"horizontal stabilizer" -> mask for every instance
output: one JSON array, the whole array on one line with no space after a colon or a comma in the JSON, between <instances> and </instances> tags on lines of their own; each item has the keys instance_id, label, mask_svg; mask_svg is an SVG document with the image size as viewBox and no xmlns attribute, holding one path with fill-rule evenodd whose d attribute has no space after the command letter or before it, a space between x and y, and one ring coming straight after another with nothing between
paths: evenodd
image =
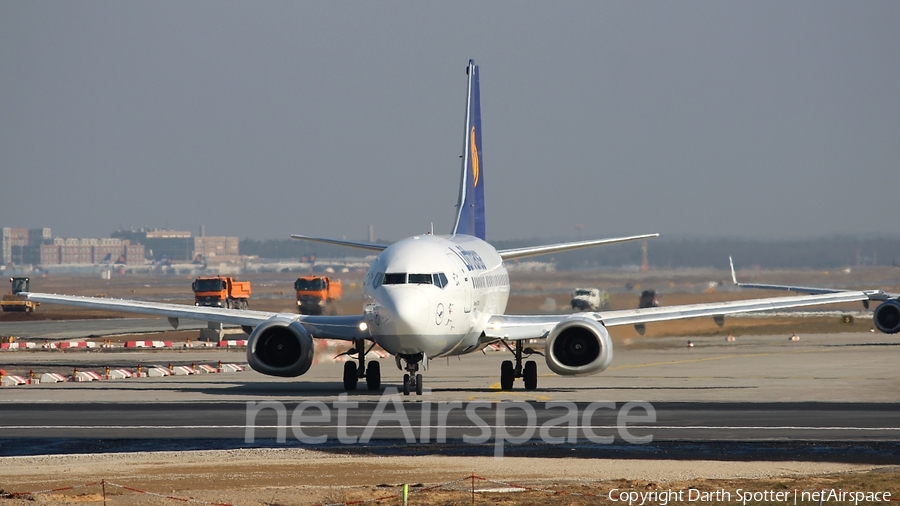
<instances>
[{"instance_id":1,"label":"horizontal stabilizer","mask_svg":"<svg viewBox=\"0 0 900 506\"><path fill-rule=\"evenodd\" d=\"M659 233L615 238L591 240L566 243L510 249L498 251L499 255L505 260L555 253L597 246L657 237Z\"/></svg>"},{"instance_id":2,"label":"horizontal stabilizer","mask_svg":"<svg viewBox=\"0 0 900 506\"><path fill-rule=\"evenodd\" d=\"M343 240L322 238L317 238L293 234L290 237L297 239L348 247L373 251L384 251L389 245L364 242L359 242Z\"/></svg>"}]
</instances>

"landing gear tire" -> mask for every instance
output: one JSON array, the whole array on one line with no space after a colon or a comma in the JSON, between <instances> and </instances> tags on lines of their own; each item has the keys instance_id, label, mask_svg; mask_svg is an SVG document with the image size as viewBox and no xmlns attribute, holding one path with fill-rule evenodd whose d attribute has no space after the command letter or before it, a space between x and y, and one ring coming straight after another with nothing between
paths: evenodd
<instances>
[{"instance_id":1,"label":"landing gear tire","mask_svg":"<svg viewBox=\"0 0 900 506\"><path fill-rule=\"evenodd\" d=\"M365 377L368 390L379 390L381 382L380 363L376 361L369 363L367 368Z\"/></svg>"},{"instance_id":2,"label":"landing gear tire","mask_svg":"<svg viewBox=\"0 0 900 506\"><path fill-rule=\"evenodd\" d=\"M506 391L512 390L515 377L515 373L512 361L508 360L504 360L501 365L501 377L500 382L501 386L501 390Z\"/></svg>"},{"instance_id":3,"label":"landing gear tire","mask_svg":"<svg viewBox=\"0 0 900 506\"><path fill-rule=\"evenodd\" d=\"M357 387L358 379L357 366L355 362L348 361L344 363L343 378L343 384L346 391L355 391Z\"/></svg>"},{"instance_id":4,"label":"landing gear tire","mask_svg":"<svg viewBox=\"0 0 900 506\"><path fill-rule=\"evenodd\" d=\"M415 390L417 395L422 395L423 393L423 379L422 374L416 374L415 379Z\"/></svg>"},{"instance_id":5,"label":"landing gear tire","mask_svg":"<svg viewBox=\"0 0 900 506\"><path fill-rule=\"evenodd\" d=\"M525 365L523 373L524 384L525 390L536 390L537 386L537 365L535 361L527 361Z\"/></svg>"},{"instance_id":6,"label":"landing gear tire","mask_svg":"<svg viewBox=\"0 0 900 506\"><path fill-rule=\"evenodd\" d=\"M410 393L410 375L408 374L404 374L403 379L403 394L408 396Z\"/></svg>"}]
</instances>

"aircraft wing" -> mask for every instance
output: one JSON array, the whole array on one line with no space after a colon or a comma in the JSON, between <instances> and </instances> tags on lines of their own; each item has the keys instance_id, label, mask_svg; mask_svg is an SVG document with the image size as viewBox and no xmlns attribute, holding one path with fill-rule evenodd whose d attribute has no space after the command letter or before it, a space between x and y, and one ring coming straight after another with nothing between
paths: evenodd
<instances>
[{"instance_id":1,"label":"aircraft wing","mask_svg":"<svg viewBox=\"0 0 900 506\"><path fill-rule=\"evenodd\" d=\"M780 297L682 305L637 309L608 311L553 315L495 315L489 319L485 334L487 338L514 340L538 338L546 338L555 325L573 316L589 317L601 322L607 327L625 325L633 325L672 320L700 317L723 317L730 314L775 310L816 305L867 300L869 295L861 291L839 291L841 292L785 297Z\"/></svg>"},{"instance_id":2,"label":"aircraft wing","mask_svg":"<svg viewBox=\"0 0 900 506\"><path fill-rule=\"evenodd\" d=\"M735 285L744 288L788 291L809 294L826 294L845 293L849 290L841 289L814 287L807 287L788 285L765 284L745 283L738 282L733 263L732 257L729 257L732 278ZM867 299L862 300L876 300L883 301L898 298L899 294L894 294L875 289L876 290L864 290L861 292L867 295Z\"/></svg>"},{"instance_id":3,"label":"aircraft wing","mask_svg":"<svg viewBox=\"0 0 900 506\"><path fill-rule=\"evenodd\" d=\"M313 337L346 340L368 338L368 333L360 330L359 326L364 320L363 315L341 316L307 316L290 313L281 313L197 306L132 300L22 292L18 294L37 302L57 304L95 309L99 309L162 316L172 319L188 319L254 327L271 318L278 317L301 322Z\"/></svg>"}]
</instances>

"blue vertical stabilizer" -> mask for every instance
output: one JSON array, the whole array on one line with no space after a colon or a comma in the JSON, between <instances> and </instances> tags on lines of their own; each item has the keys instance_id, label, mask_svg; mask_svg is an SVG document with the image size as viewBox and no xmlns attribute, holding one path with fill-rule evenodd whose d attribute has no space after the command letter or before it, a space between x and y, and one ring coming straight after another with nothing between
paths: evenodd
<instances>
[{"instance_id":1,"label":"blue vertical stabilizer","mask_svg":"<svg viewBox=\"0 0 900 506\"><path fill-rule=\"evenodd\" d=\"M481 117L478 68L471 59L467 68L468 80L466 123L461 180L458 204L458 213L453 233L474 236L485 240L484 178L484 168L482 152Z\"/></svg>"}]
</instances>

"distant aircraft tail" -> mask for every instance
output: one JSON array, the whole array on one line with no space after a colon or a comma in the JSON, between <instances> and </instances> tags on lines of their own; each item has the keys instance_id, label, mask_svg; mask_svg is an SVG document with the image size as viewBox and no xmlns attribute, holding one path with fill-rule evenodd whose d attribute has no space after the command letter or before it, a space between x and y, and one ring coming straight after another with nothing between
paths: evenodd
<instances>
[{"instance_id":1,"label":"distant aircraft tail","mask_svg":"<svg viewBox=\"0 0 900 506\"><path fill-rule=\"evenodd\" d=\"M484 176L482 148L480 98L478 68L471 59L467 67L468 83L466 125L461 179L458 203L458 212L453 233L474 236L485 240Z\"/></svg>"}]
</instances>

